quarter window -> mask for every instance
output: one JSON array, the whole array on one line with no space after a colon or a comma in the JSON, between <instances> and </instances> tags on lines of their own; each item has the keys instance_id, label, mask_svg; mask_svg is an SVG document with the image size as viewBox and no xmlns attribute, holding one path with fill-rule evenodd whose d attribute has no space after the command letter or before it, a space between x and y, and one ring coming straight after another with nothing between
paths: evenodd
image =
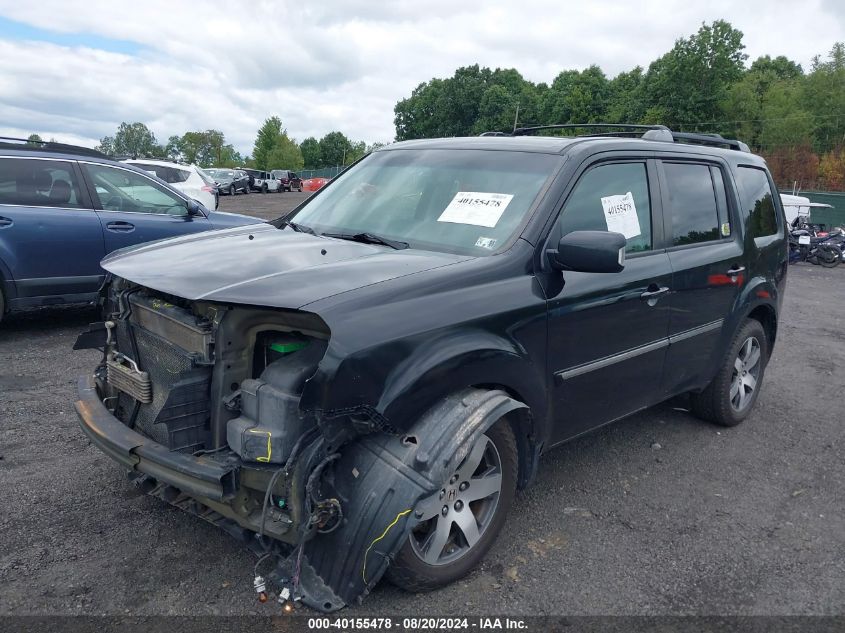
<instances>
[{"instance_id":1,"label":"quarter window","mask_svg":"<svg viewBox=\"0 0 845 633\"><path fill-rule=\"evenodd\" d=\"M741 192L743 208L749 215L749 229L752 237L762 237L778 234L777 216L773 196L767 176L763 170L749 167L740 167L737 171L737 176Z\"/></svg>"},{"instance_id":2,"label":"quarter window","mask_svg":"<svg viewBox=\"0 0 845 633\"><path fill-rule=\"evenodd\" d=\"M142 213L174 215L183 216L187 214L187 205L183 199L161 187L152 180L132 171L99 164L85 164L85 168L94 185L100 206L103 210Z\"/></svg>"},{"instance_id":3,"label":"quarter window","mask_svg":"<svg viewBox=\"0 0 845 633\"><path fill-rule=\"evenodd\" d=\"M59 161L5 158L0 160L0 204L37 207L81 208L80 187L71 163Z\"/></svg>"},{"instance_id":4,"label":"quarter window","mask_svg":"<svg viewBox=\"0 0 845 633\"><path fill-rule=\"evenodd\" d=\"M711 170L708 165L696 164L664 163L664 168L670 200L673 244L677 246L699 243L719 239L719 216Z\"/></svg>"},{"instance_id":5,"label":"quarter window","mask_svg":"<svg viewBox=\"0 0 845 633\"><path fill-rule=\"evenodd\" d=\"M591 168L579 180L564 206L558 225L560 236L579 230L611 230L624 233L627 239L626 253L652 250L651 213L647 171L645 162L606 164Z\"/></svg>"}]
</instances>

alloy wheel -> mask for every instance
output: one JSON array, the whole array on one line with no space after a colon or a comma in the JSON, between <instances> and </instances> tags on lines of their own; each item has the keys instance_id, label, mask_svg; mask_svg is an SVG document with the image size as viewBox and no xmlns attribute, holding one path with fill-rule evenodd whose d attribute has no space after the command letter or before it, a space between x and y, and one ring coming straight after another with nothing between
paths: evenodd
<instances>
[{"instance_id":1,"label":"alloy wheel","mask_svg":"<svg viewBox=\"0 0 845 633\"><path fill-rule=\"evenodd\" d=\"M481 435L457 470L441 489L419 503L414 516L419 522L410 535L412 550L420 560L429 565L444 565L452 563L466 555L481 538L492 522L498 503L502 487L502 467L500 455L495 445L487 435Z\"/></svg>"},{"instance_id":2,"label":"alloy wheel","mask_svg":"<svg viewBox=\"0 0 845 633\"><path fill-rule=\"evenodd\" d=\"M761 351L760 344L756 337L749 337L743 343L735 360L730 390L730 400L732 408L738 412L743 411L752 403L754 394L757 387L761 366Z\"/></svg>"}]
</instances>

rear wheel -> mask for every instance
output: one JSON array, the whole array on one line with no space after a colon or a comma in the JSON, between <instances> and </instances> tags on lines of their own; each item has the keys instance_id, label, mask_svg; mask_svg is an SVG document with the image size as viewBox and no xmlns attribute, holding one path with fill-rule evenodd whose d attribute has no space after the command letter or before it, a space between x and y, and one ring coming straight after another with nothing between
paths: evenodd
<instances>
[{"instance_id":1,"label":"rear wheel","mask_svg":"<svg viewBox=\"0 0 845 633\"><path fill-rule=\"evenodd\" d=\"M438 491L418 504L414 515L418 523L386 572L389 579L399 587L414 592L430 590L450 583L464 576L482 560L502 529L516 490L517 454L515 438L507 420L501 419L476 440L463 462Z\"/></svg>"},{"instance_id":2,"label":"rear wheel","mask_svg":"<svg viewBox=\"0 0 845 633\"><path fill-rule=\"evenodd\" d=\"M262 185L261 193L263 194L267 194L268 192L268 187L266 183Z\"/></svg>"},{"instance_id":3,"label":"rear wheel","mask_svg":"<svg viewBox=\"0 0 845 633\"><path fill-rule=\"evenodd\" d=\"M2 285L2 281L0 279L0 323L2 323L4 317L5 311L5 301L3 289Z\"/></svg>"},{"instance_id":4,"label":"rear wheel","mask_svg":"<svg viewBox=\"0 0 845 633\"><path fill-rule=\"evenodd\" d=\"M768 341L764 328L758 320L748 319L736 334L722 366L713 381L700 393L692 393L691 398L693 411L696 416L723 426L735 426L742 422L750 413L757 399L768 359Z\"/></svg>"},{"instance_id":5,"label":"rear wheel","mask_svg":"<svg viewBox=\"0 0 845 633\"><path fill-rule=\"evenodd\" d=\"M249 185L246 185L244 188L244 193L247 194L251 193L251 189Z\"/></svg>"},{"instance_id":6,"label":"rear wheel","mask_svg":"<svg viewBox=\"0 0 845 633\"><path fill-rule=\"evenodd\" d=\"M823 267L832 268L838 266L842 259L842 251L837 246L831 245L820 245L817 254L818 263Z\"/></svg>"}]
</instances>

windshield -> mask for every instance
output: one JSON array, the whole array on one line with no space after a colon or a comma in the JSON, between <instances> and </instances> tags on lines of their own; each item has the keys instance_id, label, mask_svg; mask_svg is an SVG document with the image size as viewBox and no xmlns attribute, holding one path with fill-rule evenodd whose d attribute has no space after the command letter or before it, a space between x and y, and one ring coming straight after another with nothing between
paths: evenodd
<instances>
[{"instance_id":1,"label":"windshield","mask_svg":"<svg viewBox=\"0 0 845 633\"><path fill-rule=\"evenodd\" d=\"M211 174L215 178L234 178L236 174L232 171L223 170L219 169L208 169L207 173Z\"/></svg>"},{"instance_id":2,"label":"windshield","mask_svg":"<svg viewBox=\"0 0 845 633\"><path fill-rule=\"evenodd\" d=\"M534 153L476 150L391 150L374 153L336 178L324 191L303 206L291 219L320 233L349 234L369 233L408 243L411 248L477 255L489 254L505 244L521 224L541 189L560 163L560 156Z\"/></svg>"}]
</instances>

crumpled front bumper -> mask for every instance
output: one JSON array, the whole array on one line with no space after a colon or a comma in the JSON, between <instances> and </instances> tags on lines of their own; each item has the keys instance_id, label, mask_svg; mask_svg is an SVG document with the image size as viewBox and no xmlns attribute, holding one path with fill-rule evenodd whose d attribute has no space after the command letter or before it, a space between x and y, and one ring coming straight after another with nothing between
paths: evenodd
<instances>
[{"instance_id":1,"label":"crumpled front bumper","mask_svg":"<svg viewBox=\"0 0 845 633\"><path fill-rule=\"evenodd\" d=\"M188 494L217 501L224 501L234 495L238 485L238 467L217 462L205 457L197 457L169 451L166 447L130 429L109 412L98 396L94 376L81 376L78 383L78 397L75 406L82 429L95 445L107 455L128 469L149 475L159 481L173 486Z\"/></svg>"}]
</instances>

